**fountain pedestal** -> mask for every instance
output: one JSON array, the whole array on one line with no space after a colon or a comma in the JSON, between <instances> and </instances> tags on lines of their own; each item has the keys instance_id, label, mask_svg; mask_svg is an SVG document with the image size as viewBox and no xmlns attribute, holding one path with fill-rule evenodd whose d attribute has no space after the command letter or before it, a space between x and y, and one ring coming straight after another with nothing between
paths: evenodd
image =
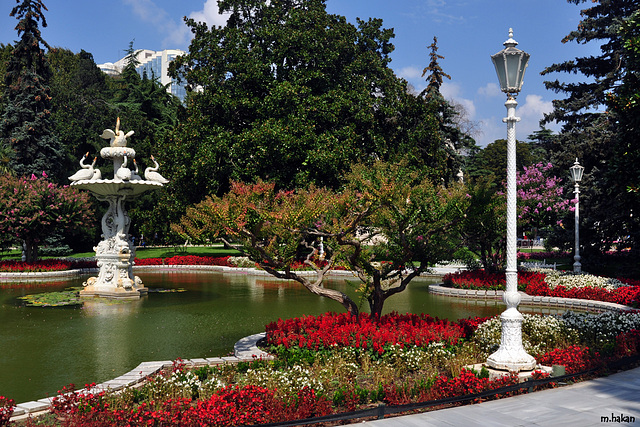
<instances>
[{"instance_id":1,"label":"fountain pedestal","mask_svg":"<svg viewBox=\"0 0 640 427\"><path fill-rule=\"evenodd\" d=\"M163 181L143 179L135 172L126 167L127 161L135 158L135 151L131 148L126 147L126 137L133 133L129 132L126 136L119 129L119 120L115 132L106 129L102 136L111 137L111 146L103 148L100 153L102 158L114 160L114 179L102 179L99 171L93 171L90 179L75 180L70 186L90 191L97 199L108 203L109 207L102 219L102 240L95 248L99 276L90 278L83 284L84 289L79 293L83 296L95 296L126 299L136 299L148 292L139 277L133 275L135 248L129 234L130 219L127 213L125 203L150 190L161 188L166 181L158 174L148 176L159 176ZM156 162L156 168L148 168L154 172L158 167Z\"/></svg>"}]
</instances>

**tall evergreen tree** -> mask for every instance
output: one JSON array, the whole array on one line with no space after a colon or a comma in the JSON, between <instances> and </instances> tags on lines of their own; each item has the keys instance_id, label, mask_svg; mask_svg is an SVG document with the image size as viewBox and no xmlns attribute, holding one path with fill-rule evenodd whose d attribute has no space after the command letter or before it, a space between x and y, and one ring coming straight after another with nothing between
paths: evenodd
<instances>
[{"instance_id":1,"label":"tall evergreen tree","mask_svg":"<svg viewBox=\"0 0 640 427\"><path fill-rule=\"evenodd\" d=\"M577 28L564 38L562 42L595 43L600 45L600 55L581 57L551 65L543 71L543 75L560 72L582 75L582 81L562 83L558 80L545 82L547 88L565 95L564 99L553 100L554 111L545 117L546 123L555 120L563 123L562 131L553 145L563 148L559 154L555 154L554 165L565 172L578 157L585 170L585 176L581 188L581 241L587 251L593 248L607 251L611 246L611 242L623 236L632 236L631 246L638 243L637 206L635 214L626 189L628 174L618 166L620 154L628 151L627 144L636 142L622 140L620 130L629 118L618 114L610 108L610 98L620 91L619 85L629 73L629 65L620 28L638 8L637 0L598 0L581 11L581 21ZM585 0L567 0L577 5L588 2Z\"/></svg>"},{"instance_id":2,"label":"tall evergreen tree","mask_svg":"<svg viewBox=\"0 0 640 427\"><path fill-rule=\"evenodd\" d=\"M445 99L440 90L445 78L450 80L451 76L443 71L439 63L445 57L438 54L437 37L434 36L432 44L428 46L430 50L429 56L430 60L429 64L423 71L422 76L427 76L427 86L419 96L432 110L437 123L439 141L438 145L443 149L442 153L446 156L446 165L443 169L449 172L448 180L452 179L461 171L462 163L460 152L461 148L471 148L476 142L468 135L461 131L456 122L459 111L450 102Z\"/></svg>"},{"instance_id":3,"label":"tall evergreen tree","mask_svg":"<svg viewBox=\"0 0 640 427\"><path fill-rule=\"evenodd\" d=\"M16 28L20 39L15 45L6 70L5 80L6 88L5 97L6 105L0 125L0 135L3 144L13 149L11 166L18 175L41 175L44 170L54 179L61 180L63 152L61 145L53 132L54 128L51 118L51 100L49 84L52 74L42 46L50 48L42 38L39 28L39 23L46 27L46 22L43 12L47 9L42 0L17 0L18 5L13 8L10 15L19 20Z\"/></svg>"}]
</instances>

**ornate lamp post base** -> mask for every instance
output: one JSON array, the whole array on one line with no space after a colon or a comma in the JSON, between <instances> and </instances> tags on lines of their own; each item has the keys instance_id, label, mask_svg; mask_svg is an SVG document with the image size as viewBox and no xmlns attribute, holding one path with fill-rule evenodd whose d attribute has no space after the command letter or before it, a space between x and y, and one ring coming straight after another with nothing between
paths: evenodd
<instances>
[{"instance_id":1,"label":"ornate lamp post base","mask_svg":"<svg viewBox=\"0 0 640 427\"><path fill-rule=\"evenodd\" d=\"M521 327L523 320L523 316L514 306L504 311L501 315L502 328L501 343L499 349L488 357L487 362L488 366L494 369L503 370L514 372L533 370L537 364L535 359L526 352L522 344Z\"/></svg>"}]
</instances>

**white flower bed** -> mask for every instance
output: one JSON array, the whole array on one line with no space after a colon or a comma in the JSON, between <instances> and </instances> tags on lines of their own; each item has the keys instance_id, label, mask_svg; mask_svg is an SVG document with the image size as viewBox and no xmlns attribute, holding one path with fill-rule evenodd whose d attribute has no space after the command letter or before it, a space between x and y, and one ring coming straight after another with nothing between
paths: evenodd
<instances>
[{"instance_id":1,"label":"white flower bed","mask_svg":"<svg viewBox=\"0 0 640 427\"><path fill-rule=\"evenodd\" d=\"M640 330L640 313L633 313L605 312L596 314L586 313L578 313L569 311L559 315L539 315L523 314L522 335L523 346L528 353L533 355L545 353L565 343L583 345L600 349L615 342L616 336L634 329ZM490 354L498 349L500 343L501 329L501 322L499 317L493 317L480 325L474 335L473 340L483 352Z\"/></svg>"},{"instance_id":2,"label":"white flower bed","mask_svg":"<svg viewBox=\"0 0 640 427\"><path fill-rule=\"evenodd\" d=\"M563 286L567 289L587 287L602 288L610 291L627 285L616 279L597 276L585 273L576 273L564 271L548 271L546 275L546 282L551 290L559 286Z\"/></svg>"}]
</instances>

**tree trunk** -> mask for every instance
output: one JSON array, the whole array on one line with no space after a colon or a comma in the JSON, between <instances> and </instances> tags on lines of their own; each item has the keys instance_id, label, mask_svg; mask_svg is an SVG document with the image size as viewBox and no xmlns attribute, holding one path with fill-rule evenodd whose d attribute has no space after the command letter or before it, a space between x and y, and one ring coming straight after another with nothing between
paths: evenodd
<instances>
[{"instance_id":1,"label":"tree trunk","mask_svg":"<svg viewBox=\"0 0 640 427\"><path fill-rule=\"evenodd\" d=\"M34 241L30 239L24 241L24 244L25 242L24 249L26 258L25 261L29 263L33 263L33 262L37 261L38 255L38 244Z\"/></svg>"},{"instance_id":2,"label":"tree trunk","mask_svg":"<svg viewBox=\"0 0 640 427\"><path fill-rule=\"evenodd\" d=\"M373 282L373 289L371 294L368 299L371 314L376 320L380 318L383 309L384 303L387 297L386 293L382 290L381 283L381 278L379 274L374 273Z\"/></svg>"}]
</instances>

